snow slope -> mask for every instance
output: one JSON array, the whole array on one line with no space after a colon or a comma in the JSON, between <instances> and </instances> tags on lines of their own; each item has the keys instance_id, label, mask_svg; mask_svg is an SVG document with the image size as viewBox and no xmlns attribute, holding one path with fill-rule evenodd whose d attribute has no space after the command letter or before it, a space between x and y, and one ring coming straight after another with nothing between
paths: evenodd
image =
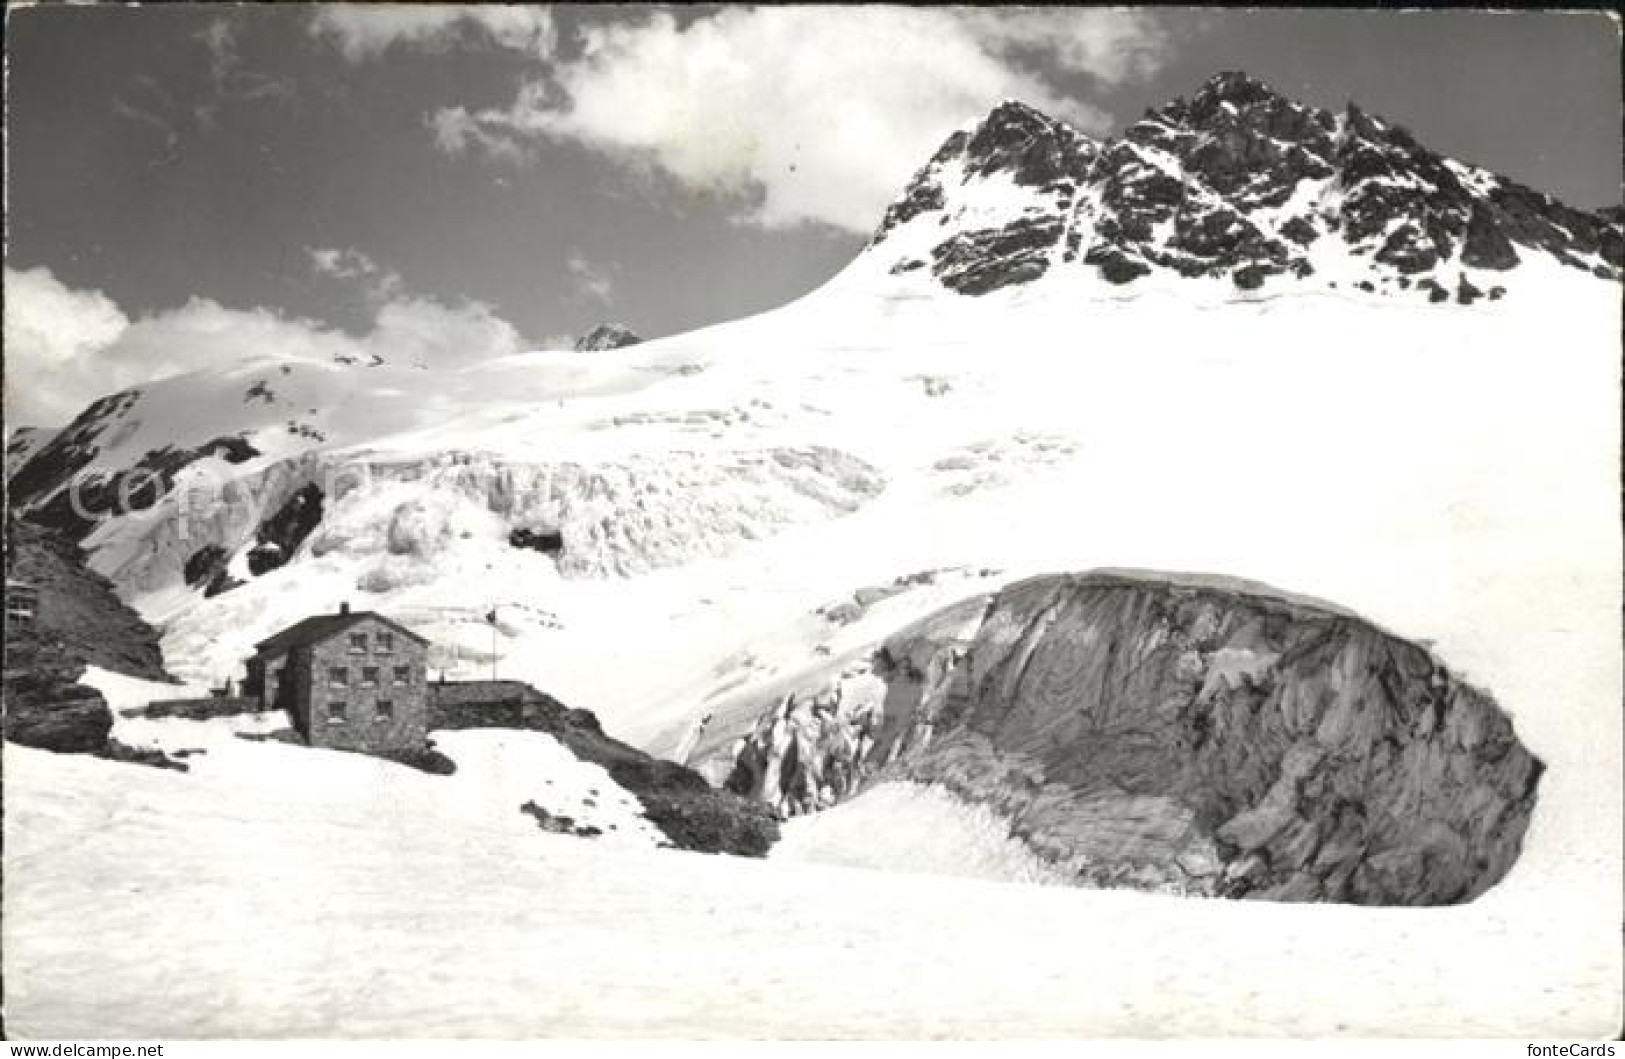
<instances>
[{"instance_id":1,"label":"snow slope","mask_svg":"<svg viewBox=\"0 0 1625 1059\"><path fill-rule=\"evenodd\" d=\"M5 970L8 1032L15 1038L712 1036L933 1037L1396 1035L1599 1036L1618 1027L1616 945L1594 919L1572 916L1570 902L1492 892L1472 906L1424 911L1206 901L724 858L525 831L502 819L443 821L425 797L383 801L363 758L334 754L332 766L288 768L292 748L244 744L283 778L275 791L221 772L182 774L6 746Z\"/></svg>"},{"instance_id":2,"label":"snow slope","mask_svg":"<svg viewBox=\"0 0 1625 1059\"><path fill-rule=\"evenodd\" d=\"M1009 823L984 807L967 805L939 786L887 781L864 792L863 796L830 809L789 821L771 856L781 860L1045 885L1066 885L1063 875L1048 866L1010 834Z\"/></svg>"}]
</instances>

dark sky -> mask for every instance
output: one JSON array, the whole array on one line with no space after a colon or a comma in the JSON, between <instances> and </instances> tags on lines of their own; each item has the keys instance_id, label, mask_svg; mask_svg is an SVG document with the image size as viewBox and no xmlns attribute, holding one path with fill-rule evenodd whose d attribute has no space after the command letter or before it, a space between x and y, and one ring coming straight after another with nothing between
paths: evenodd
<instances>
[{"instance_id":1,"label":"dark sky","mask_svg":"<svg viewBox=\"0 0 1625 1059\"><path fill-rule=\"evenodd\" d=\"M1244 69L1303 102L1335 107L1350 99L1411 129L1424 143L1591 208L1620 201L1619 34L1600 14L1140 11L1130 24L1062 21L952 22L949 12L869 14L827 8L792 26L747 9L692 9L650 29L650 9L560 9L547 42L523 44L481 24L317 26L318 9L301 5L30 8L9 11L9 269L47 268L68 289L105 292L131 319L177 309L194 296L364 331L379 303L398 291L483 302L534 344L615 318L653 337L774 306L816 286L859 250L887 197L948 130L1013 92L1048 90L1096 133L1112 131L1224 69ZM436 138L436 115L485 113L459 150ZM357 250L373 271L313 268L312 249ZM564 102L592 99L599 111L559 120ZM583 58L581 31L600 33L594 59ZM539 93L518 106L523 84Z\"/></svg>"}]
</instances>

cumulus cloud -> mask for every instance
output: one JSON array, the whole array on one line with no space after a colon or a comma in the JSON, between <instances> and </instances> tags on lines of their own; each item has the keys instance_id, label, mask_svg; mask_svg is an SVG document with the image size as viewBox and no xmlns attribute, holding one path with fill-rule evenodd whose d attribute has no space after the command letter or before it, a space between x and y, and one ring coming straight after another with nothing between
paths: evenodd
<instances>
[{"instance_id":1,"label":"cumulus cloud","mask_svg":"<svg viewBox=\"0 0 1625 1059\"><path fill-rule=\"evenodd\" d=\"M380 307L373 330L359 341L366 353L390 362L426 368L447 368L522 352L526 347L518 331L483 302L469 301L450 306L430 297L401 297Z\"/></svg>"},{"instance_id":2,"label":"cumulus cloud","mask_svg":"<svg viewBox=\"0 0 1625 1059\"><path fill-rule=\"evenodd\" d=\"M393 48L406 47L442 52L462 44L480 41L542 57L552 52L556 36L551 10L532 6L452 6L417 4L338 4L319 7L308 26L312 35L332 41L347 60L358 63L378 58Z\"/></svg>"},{"instance_id":3,"label":"cumulus cloud","mask_svg":"<svg viewBox=\"0 0 1625 1059\"><path fill-rule=\"evenodd\" d=\"M133 320L102 292L72 290L45 268L13 270L5 269L5 414L8 425L62 426L97 398L140 383L255 356L366 363L379 360L437 370L524 351L521 334L484 303L469 301L451 305L431 297L399 293L377 305L372 329L359 337L268 309L232 309L206 298L194 298L177 308ZM334 267L356 265L341 255Z\"/></svg>"},{"instance_id":4,"label":"cumulus cloud","mask_svg":"<svg viewBox=\"0 0 1625 1059\"><path fill-rule=\"evenodd\" d=\"M233 310L207 299L194 298L178 308L133 320L101 291L78 291L63 285L46 267L5 271L4 337L6 350L5 409L8 424L63 425L96 398L150 380L219 364L232 358L272 352L294 358L328 358L352 352L353 340L307 321L290 320L266 309Z\"/></svg>"},{"instance_id":5,"label":"cumulus cloud","mask_svg":"<svg viewBox=\"0 0 1625 1059\"><path fill-rule=\"evenodd\" d=\"M429 119L438 146L451 153L475 150L515 160L545 141L573 141L646 173L657 173L689 193L719 196L733 204L738 220L770 228L817 222L860 232L870 230L884 204L947 133L1007 98L1019 98L1091 132L1105 132L1111 118L1091 102L1055 89L1046 74L1085 74L1097 84L1113 85L1145 77L1166 62L1170 41L1153 12L1069 11L875 6L834 9L803 7L729 8L684 24L662 11L639 23L602 23L582 28L579 53L551 64L522 84L510 106L473 111L449 106Z\"/></svg>"},{"instance_id":6,"label":"cumulus cloud","mask_svg":"<svg viewBox=\"0 0 1625 1059\"><path fill-rule=\"evenodd\" d=\"M5 351L4 394L5 417L9 425L58 425L70 419L85 402L69 394L83 394L91 390L91 380L86 370L94 354L112 344L129 326L129 321L114 302L99 291L77 292L60 283L46 268L5 271L4 334Z\"/></svg>"}]
</instances>

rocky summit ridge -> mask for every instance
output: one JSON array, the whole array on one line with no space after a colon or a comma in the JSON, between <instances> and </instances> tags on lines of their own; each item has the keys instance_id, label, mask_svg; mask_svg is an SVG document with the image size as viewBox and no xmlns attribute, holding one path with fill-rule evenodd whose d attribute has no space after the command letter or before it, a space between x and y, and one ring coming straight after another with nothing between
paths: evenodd
<instances>
[{"instance_id":1,"label":"rocky summit ridge","mask_svg":"<svg viewBox=\"0 0 1625 1059\"><path fill-rule=\"evenodd\" d=\"M1350 104L1338 113L1296 103L1242 72L1211 77L1194 96L1150 111L1116 137L1098 141L1022 103L1006 100L974 126L953 133L888 208L865 253L894 275L925 271L947 289L970 296L1032 281L1055 269L1090 269L1108 284L1127 285L1157 274L1225 279L1247 291L1282 277L1442 301L1502 297L1507 273L1537 257L1615 281L1621 277L1622 245L1620 211L1586 212L1478 166L1448 158L1419 143L1409 131Z\"/></svg>"},{"instance_id":2,"label":"rocky summit ridge","mask_svg":"<svg viewBox=\"0 0 1625 1059\"><path fill-rule=\"evenodd\" d=\"M574 345L574 350L578 352L594 352L618 349L638 344L643 341L642 337L624 325L616 323L604 323L596 326L579 338Z\"/></svg>"}]
</instances>

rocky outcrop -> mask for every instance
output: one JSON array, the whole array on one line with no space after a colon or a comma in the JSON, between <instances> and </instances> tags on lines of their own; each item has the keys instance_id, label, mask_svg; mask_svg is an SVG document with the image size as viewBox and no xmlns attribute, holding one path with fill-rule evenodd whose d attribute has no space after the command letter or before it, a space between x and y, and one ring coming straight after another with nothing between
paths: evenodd
<instances>
[{"instance_id":1,"label":"rocky outcrop","mask_svg":"<svg viewBox=\"0 0 1625 1059\"><path fill-rule=\"evenodd\" d=\"M106 579L85 568L77 547L54 532L7 518L7 578L28 586L38 597L32 618L8 618L5 624L4 699L4 737L15 743L60 752L106 754L113 717L101 693L78 682L88 664L152 680L167 680L156 632L118 599Z\"/></svg>"},{"instance_id":2,"label":"rocky outcrop","mask_svg":"<svg viewBox=\"0 0 1625 1059\"><path fill-rule=\"evenodd\" d=\"M112 713L100 692L77 682L85 665L67 656L57 645L7 635L4 680L4 738L17 744L64 753L98 753L106 746L113 723Z\"/></svg>"},{"instance_id":3,"label":"rocky outcrop","mask_svg":"<svg viewBox=\"0 0 1625 1059\"><path fill-rule=\"evenodd\" d=\"M1051 250L1061 231L1061 221L1054 217L1020 218L1005 227L965 232L954 236L932 249L933 272L944 286L961 294L978 295L1006 286L1029 282L1042 276L1049 267Z\"/></svg>"},{"instance_id":4,"label":"rocky outcrop","mask_svg":"<svg viewBox=\"0 0 1625 1059\"><path fill-rule=\"evenodd\" d=\"M6 439L4 456L5 464L5 476L8 481L34 454L50 442L57 432L56 429L25 426L12 429Z\"/></svg>"},{"instance_id":5,"label":"rocky outcrop","mask_svg":"<svg viewBox=\"0 0 1625 1059\"><path fill-rule=\"evenodd\" d=\"M1160 575L1100 573L1030 579L901 634L877 650L871 671L885 686L853 706L841 695L778 704L740 744L730 785L789 812L818 808L878 777L938 783L1001 814L1030 849L1080 882L1239 898L1393 905L1449 904L1471 900L1499 880L1518 857L1543 765L1517 740L1510 722L1489 696L1454 677L1429 652L1336 608L1243 583ZM980 623L967 635L966 608L985 608Z\"/></svg>"},{"instance_id":6,"label":"rocky outcrop","mask_svg":"<svg viewBox=\"0 0 1625 1059\"><path fill-rule=\"evenodd\" d=\"M40 598L33 622L8 621L6 631L8 651L15 644L58 645L63 656L74 663L88 664L154 681L168 680L157 632L116 595L112 583L86 566L79 548L60 534L24 521L8 519L8 577L32 586Z\"/></svg>"},{"instance_id":7,"label":"rocky outcrop","mask_svg":"<svg viewBox=\"0 0 1625 1059\"><path fill-rule=\"evenodd\" d=\"M907 254L891 264L894 275L925 268L950 290L973 296L1035 280L1047 272L1068 227L1066 221L1099 149L1091 139L1023 104L1007 100L973 129L956 132L912 179L900 198L889 207L870 245L876 248L915 218L929 216L930 248L924 255ZM1004 207L993 216L982 204L973 208L960 201L963 187L987 181L1009 182Z\"/></svg>"},{"instance_id":8,"label":"rocky outcrop","mask_svg":"<svg viewBox=\"0 0 1625 1059\"><path fill-rule=\"evenodd\" d=\"M290 496L276 512L262 522L256 531L255 544L246 557L250 573L256 577L282 566L287 562L320 523L323 515L324 493L318 484L308 483Z\"/></svg>"},{"instance_id":9,"label":"rocky outcrop","mask_svg":"<svg viewBox=\"0 0 1625 1059\"><path fill-rule=\"evenodd\" d=\"M1214 76L1193 96L1150 111L1115 138L1099 143L1020 103L1004 102L977 125L953 134L889 207L867 251L895 275L926 269L947 289L972 296L1036 280L1058 267L1087 267L1111 284L1125 285L1156 272L1231 280L1240 290L1258 289L1277 276L1311 277L1318 249L1329 243L1366 264L1376 288L1395 296L1418 289L1403 280L1426 274L1443 290L1465 283L1463 269L1506 271L1531 254L1545 254L1570 267L1618 280L1625 261L1617 216L1581 211L1479 167L1448 159L1420 144L1408 131L1350 104L1339 114L1295 103L1242 72Z\"/></svg>"},{"instance_id":10,"label":"rocky outcrop","mask_svg":"<svg viewBox=\"0 0 1625 1059\"><path fill-rule=\"evenodd\" d=\"M623 325L614 323L606 323L596 326L576 341L574 349L579 352L605 351L627 347L641 343L643 339L629 328Z\"/></svg>"},{"instance_id":11,"label":"rocky outcrop","mask_svg":"<svg viewBox=\"0 0 1625 1059\"><path fill-rule=\"evenodd\" d=\"M231 557L220 545L206 545L190 555L183 566L182 574L188 587L201 588L205 597L210 598L241 585L241 581L232 576L228 569Z\"/></svg>"}]
</instances>

